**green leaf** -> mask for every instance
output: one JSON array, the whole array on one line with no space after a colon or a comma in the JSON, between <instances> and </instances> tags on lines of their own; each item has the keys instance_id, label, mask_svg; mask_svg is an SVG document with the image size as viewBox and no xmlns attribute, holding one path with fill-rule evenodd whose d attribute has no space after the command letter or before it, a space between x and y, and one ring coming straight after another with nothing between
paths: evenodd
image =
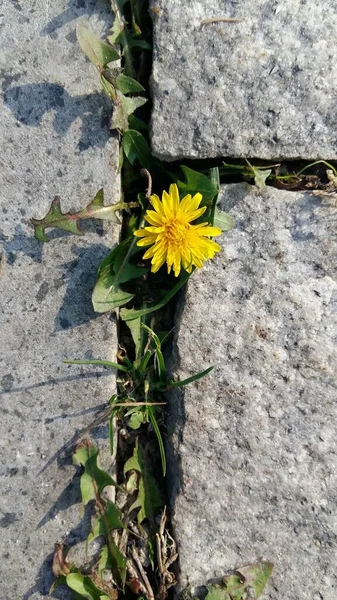
<instances>
[{"instance_id":1,"label":"green leaf","mask_svg":"<svg viewBox=\"0 0 337 600\"><path fill-rule=\"evenodd\" d=\"M140 359L142 352L144 333L141 326L142 322L141 317L132 320L127 322L127 325L131 333L132 338L135 346L135 357L136 363Z\"/></svg>"},{"instance_id":2,"label":"green leaf","mask_svg":"<svg viewBox=\"0 0 337 600\"><path fill-rule=\"evenodd\" d=\"M120 210L120 205L119 203L112 205L104 206L104 193L103 189L100 189L90 204L84 210L79 213L79 218L94 218L103 220L107 220L115 223L119 223L119 222L116 216L116 211Z\"/></svg>"},{"instance_id":3,"label":"green leaf","mask_svg":"<svg viewBox=\"0 0 337 600\"><path fill-rule=\"evenodd\" d=\"M102 550L101 551L99 560L98 565L98 570L101 575L102 570L110 569L111 571L112 565L111 560L108 548L108 546L103 546Z\"/></svg>"},{"instance_id":4,"label":"green leaf","mask_svg":"<svg viewBox=\"0 0 337 600\"><path fill-rule=\"evenodd\" d=\"M32 218L30 222L34 225L35 233L35 238L40 241L48 242L49 240L45 233L45 229L52 227L56 227L62 230L67 231L76 235L83 235L83 233L78 226L77 219L70 219L69 215L61 213L60 204L60 197L56 196L51 205L48 213L43 219L39 220Z\"/></svg>"},{"instance_id":5,"label":"green leaf","mask_svg":"<svg viewBox=\"0 0 337 600\"><path fill-rule=\"evenodd\" d=\"M31 222L34 226L36 239L40 241L48 242L49 240L45 233L46 228L57 228L78 235L83 235L78 222L81 219L85 219L92 218L111 221L117 223L119 222L116 216L116 211L121 209L119 205L104 206L104 197L103 188L97 192L93 200L88 204L86 208L74 213L62 213L60 206L60 197L56 196L50 207L49 211L43 219L39 220L32 218Z\"/></svg>"},{"instance_id":6,"label":"green leaf","mask_svg":"<svg viewBox=\"0 0 337 600\"><path fill-rule=\"evenodd\" d=\"M136 246L134 236L130 236L130 237L117 244L103 260L100 265L98 271L98 277L106 274L112 272L116 272L123 268L125 257L128 261L133 255L140 251Z\"/></svg>"},{"instance_id":7,"label":"green leaf","mask_svg":"<svg viewBox=\"0 0 337 600\"><path fill-rule=\"evenodd\" d=\"M78 25L76 31L78 41L82 50L93 64L98 68L105 68L110 62L121 59L119 53L109 44L96 38L96 37L92 32L80 25Z\"/></svg>"},{"instance_id":8,"label":"green leaf","mask_svg":"<svg viewBox=\"0 0 337 600\"><path fill-rule=\"evenodd\" d=\"M136 32L140 30L141 31L146 31L147 26L148 22L148 5L147 0L130 0L131 11L132 13L133 19L136 23Z\"/></svg>"},{"instance_id":9,"label":"green leaf","mask_svg":"<svg viewBox=\"0 0 337 600\"><path fill-rule=\"evenodd\" d=\"M122 142L123 150L127 158L133 166L137 159L141 165L146 168L150 168L151 164L151 152L148 144L144 136L139 132L135 130L130 129L124 133Z\"/></svg>"},{"instance_id":10,"label":"green leaf","mask_svg":"<svg viewBox=\"0 0 337 600\"><path fill-rule=\"evenodd\" d=\"M140 36L142 32L134 17L134 15L132 15L132 30L134 34L135 35Z\"/></svg>"},{"instance_id":11,"label":"green leaf","mask_svg":"<svg viewBox=\"0 0 337 600\"><path fill-rule=\"evenodd\" d=\"M120 22L116 19L112 28L112 33L108 38L110 42L114 44L118 44L122 45L124 52L128 52L133 48L138 47L142 49L152 50L152 49L150 44L144 40L133 35L129 27L128 28L125 21L121 26Z\"/></svg>"},{"instance_id":12,"label":"green leaf","mask_svg":"<svg viewBox=\"0 0 337 600\"><path fill-rule=\"evenodd\" d=\"M253 588L255 595L255 599L259 598L263 591L267 583L271 576L273 568L273 563L269 562L261 562L242 567L236 570L244 579L245 586Z\"/></svg>"},{"instance_id":13,"label":"green leaf","mask_svg":"<svg viewBox=\"0 0 337 600\"><path fill-rule=\"evenodd\" d=\"M108 596L105 595L103 590L99 588L95 585L90 577L84 576L78 573L70 573L66 578L66 582L68 587L87 600L109 600Z\"/></svg>"},{"instance_id":14,"label":"green leaf","mask_svg":"<svg viewBox=\"0 0 337 600\"><path fill-rule=\"evenodd\" d=\"M205 370L196 374L196 375L190 377L184 380L180 381L170 381L169 386L172 387L182 387L199 379L205 376L212 371L214 367L212 366Z\"/></svg>"},{"instance_id":15,"label":"green leaf","mask_svg":"<svg viewBox=\"0 0 337 600\"><path fill-rule=\"evenodd\" d=\"M113 502L109 501L105 509L105 516L107 520L108 525L110 529L123 529L124 525L122 521L121 522L122 514L121 512L118 508Z\"/></svg>"},{"instance_id":16,"label":"green leaf","mask_svg":"<svg viewBox=\"0 0 337 600\"><path fill-rule=\"evenodd\" d=\"M91 530L88 536L86 541L87 545L88 545L98 537L106 534L106 530L102 516L98 513L94 518L92 524Z\"/></svg>"},{"instance_id":17,"label":"green leaf","mask_svg":"<svg viewBox=\"0 0 337 600\"><path fill-rule=\"evenodd\" d=\"M145 462L143 452L137 440L132 457L128 459L124 466L124 474L125 474L132 470L136 471L140 474L137 499L130 508L130 512L133 510L138 509L137 520L140 525L145 519L149 519L153 524L154 522L156 509L162 506L162 503L156 481Z\"/></svg>"},{"instance_id":18,"label":"green leaf","mask_svg":"<svg viewBox=\"0 0 337 600\"><path fill-rule=\"evenodd\" d=\"M142 131L142 130L147 131L148 127L146 123L134 115L132 113L129 118L129 128L133 130Z\"/></svg>"},{"instance_id":19,"label":"green leaf","mask_svg":"<svg viewBox=\"0 0 337 600\"><path fill-rule=\"evenodd\" d=\"M129 495L132 495L138 488L138 476L136 471L131 471L126 482L125 487L126 490Z\"/></svg>"},{"instance_id":20,"label":"green leaf","mask_svg":"<svg viewBox=\"0 0 337 600\"><path fill-rule=\"evenodd\" d=\"M115 282L115 275L109 275L99 279L96 283L93 293L92 299L94 310L99 313L101 313L113 310L128 303L134 296L132 293L124 291L120 288L118 283Z\"/></svg>"},{"instance_id":21,"label":"green leaf","mask_svg":"<svg viewBox=\"0 0 337 600\"><path fill-rule=\"evenodd\" d=\"M212 585L208 587L208 593L205 600L246 600L251 597L257 600L261 595L272 573L273 564L269 562L262 562L242 567L237 569L235 574L223 578L223 585ZM248 596L251 590L251 595Z\"/></svg>"},{"instance_id":22,"label":"green leaf","mask_svg":"<svg viewBox=\"0 0 337 600\"><path fill-rule=\"evenodd\" d=\"M205 598L205 600L232 600L225 588L218 585L212 585L208 587L208 592Z\"/></svg>"},{"instance_id":23,"label":"green leaf","mask_svg":"<svg viewBox=\"0 0 337 600\"><path fill-rule=\"evenodd\" d=\"M123 590L125 585L126 576L127 560L118 547L114 541L110 536L109 544L108 545L111 562L111 568L113 575L114 579L119 587Z\"/></svg>"},{"instance_id":24,"label":"green leaf","mask_svg":"<svg viewBox=\"0 0 337 600\"><path fill-rule=\"evenodd\" d=\"M124 366L114 362L96 359L88 360L84 360L78 359L80 360L63 360L63 363L67 364L82 365L99 365L111 368L125 372L129 372L128 368Z\"/></svg>"},{"instance_id":25,"label":"green leaf","mask_svg":"<svg viewBox=\"0 0 337 600\"><path fill-rule=\"evenodd\" d=\"M90 543L98 537L107 534L106 526L106 522L108 523L109 530L116 529L123 529L124 526L121 520L122 513L113 502L109 501L108 502L104 510L105 516L106 521L104 520L102 516L98 514L93 521L92 529L87 539L87 543Z\"/></svg>"},{"instance_id":26,"label":"green leaf","mask_svg":"<svg viewBox=\"0 0 337 600\"><path fill-rule=\"evenodd\" d=\"M99 452L96 447L92 446L89 451L89 456L84 466L86 472L95 482L97 486L98 493L100 494L104 488L108 486L112 486L119 487L113 478L107 473L101 469L98 465L98 458Z\"/></svg>"},{"instance_id":27,"label":"green leaf","mask_svg":"<svg viewBox=\"0 0 337 600\"><path fill-rule=\"evenodd\" d=\"M101 469L98 464L99 450L94 446L88 443L80 446L73 455L73 464L84 466L85 473L81 476L88 475L96 484L99 495L105 487L112 485L119 488L118 484L113 479L110 475ZM87 498L92 494L89 484L88 476L83 480L86 487L85 493ZM94 488L96 492L95 485Z\"/></svg>"},{"instance_id":28,"label":"green leaf","mask_svg":"<svg viewBox=\"0 0 337 600\"><path fill-rule=\"evenodd\" d=\"M111 34L108 38L110 42L114 44L116 43L121 45L123 50L124 66L124 71L127 76L134 77L134 72L132 52L132 48L137 46L144 49L150 49L150 46L145 41L134 36L127 23L124 17L124 12L123 8L124 0L111 0L111 4L115 14L113 26L111 30ZM144 13L145 9L141 12Z\"/></svg>"},{"instance_id":29,"label":"green leaf","mask_svg":"<svg viewBox=\"0 0 337 600\"><path fill-rule=\"evenodd\" d=\"M193 170L185 166L180 166L185 176L186 182L178 181L177 185L182 194L186 195L189 194L194 195L198 192L202 194L203 198L203 204L211 207L213 198L217 195L218 189L216 185L207 176L202 173Z\"/></svg>"},{"instance_id":30,"label":"green leaf","mask_svg":"<svg viewBox=\"0 0 337 600\"><path fill-rule=\"evenodd\" d=\"M86 445L82 445L77 448L76 452L72 455L73 464L84 467L87 460L89 456L88 446Z\"/></svg>"},{"instance_id":31,"label":"green leaf","mask_svg":"<svg viewBox=\"0 0 337 600\"><path fill-rule=\"evenodd\" d=\"M214 226L219 228L223 231L228 231L234 228L235 226L235 222L233 218L227 213L222 211L215 207L215 211L213 223Z\"/></svg>"},{"instance_id":32,"label":"green leaf","mask_svg":"<svg viewBox=\"0 0 337 600\"><path fill-rule=\"evenodd\" d=\"M117 78L116 81L116 87L124 94L136 92L140 92L145 91L145 88L137 81L136 80L121 73Z\"/></svg>"},{"instance_id":33,"label":"green leaf","mask_svg":"<svg viewBox=\"0 0 337 600\"><path fill-rule=\"evenodd\" d=\"M114 103L114 108L110 126L111 129L116 129L121 132L126 132L127 129L128 131L129 123L128 119L130 115L134 113L136 109L143 105L147 102L147 99L139 96L135 97L127 97L118 90L117 89L116 96Z\"/></svg>"},{"instance_id":34,"label":"green leaf","mask_svg":"<svg viewBox=\"0 0 337 600\"><path fill-rule=\"evenodd\" d=\"M101 83L105 92L112 100L115 106L121 103L124 94L140 92L146 91L144 88L139 82L133 78L125 75L120 68L113 68L111 69L107 69L101 72ZM128 109L128 103L124 106ZM144 97L143 102L147 101ZM137 102L137 107L139 103Z\"/></svg>"},{"instance_id":35,"label":"green leaf","mask_svg":"<svg viewBox=\"0 0 337 600\"><path fill-rule=\"evenodd\" d=\"M146 41L142 39L135 37L131 40L131 47L136 47L147 50L152 50L152 46Z\"/></svg>"},{"instance_id":36,"label":"green leaf","mask_svg":"<svg viewBox=\"0 0 337 600\"><path fill-rule=\"evenodd\" d=\"M103 75L101 75L101 79L100 77L102 87L107 96L114 102L116 98L116 91L114 85Z\"/></svg>"},{"instance_id":37,"label":"green leaf","mask_svg":"<svg viewBox=\"0 0 337 600\"><path fill-rule=\"evenodd\" d=\"M128 424L131 429L136 430L144 423L146 418L144 412L138 409L137 411L133 412L131 416L130 417Z\"/></svg>"},{"instance_id":38,"label":"green leaf","mask_svg":"<svg viewBox=\"0 0 337 600\"><path fill-rule=\"evenodd\" d=\"M81 475L80 482L80 486L82 501L84 505L88 504L88 502L89 502L96 499L96 491L94 483L91 476L87 473L85 472Z\"/></svg>"},{"instance_id":39,"label":"green leaf","mask_svg":"<svg viewBox=\"0 0 337 600\"><path fill-rule=\"evenodd\" d=\"M122 53L124 61L124 71L127 76L133 77L134 75L133 59L131 49L129 45L130 35L132 39L132 33L128 30L126 22L123 15L123 9L121 0L111 0L112 9L114 10L115 16L110 36L107 37L111 44L120 44L122 47Z\"/></svg>"},{"instance_id":40,"label":"green leaf","mask_svg":"<svg viewBox=\"0 0 337 600\"><path fill-rule=\"evenodd\" d=\"M107 545L102 548L98 565L98 570L100 574L104 569L108 569L112 571L113 577L118 586L123 590L125 585L127 559L122 553L117 546L109 532L109 534L107 537Z\"/></svg>"},{"instance_id":41,"label":"green leaf","mask_svg":"<svg viewBox=\"0 0 337 600\"><path fill-rule=\"evenodd\" d=\"M229 231L235 227L235 223L233 219L229 214L222 211L217 208L218 197L220 188L220 181L219 168L218 167L210 169L210 178L212 182L216 187L218 191L214 197L212 206L210 212L206 214L208 218L210 223L214 226L219 228L223 231Z\"/></svg>"},{"instance_id":42,"label":"green leaf","mask_svg":"<svg viewBox=\"0 0 337 600\"><path fill-rule=\"evenodd\" d=\"M92 298L93 306L95 311L101 313L113 310L127 303L134 297L133 293L127 292L121 289L120 285L126 282L139 277L147 273L148 269L138 267L130 263L129 260L134 252L136 238L130 238L118 244L108 256L104 260L99 268L98 277L93 293Z\"/></svg>"},{"instance_id":43,"label":"green leaf","mask_svg":"<svg viewBox=\"0 0 337 600\"><path fill-rule=\"evenodd\" d=\"M119 37L123 32L125 28L126 22L123 16L123 5L129 0L125 0L122 3L121 0L111 0L112 7L115 13L115 18L112 26L110 30L110 34L107 39L108 39L110 43L114 45L117 44L123 45Z\"/></svg>"},{"instance_id":44,"label":"green leaf","mask_svg":"<svg viewBox=\"0 0 337 600\"><path fill-rule=\"evenodd\" d=\"M117 270L118 278L118 283L126 283L126 281L130 281L132 279L137 279L149 271L144 267L138 267L126 261L122 263L123 266ZM116 273L115 272L114 279L115 286L117 281ZM116 269L116 264L114 266Z\"/></svg>"},{"instance_id":45,"label":"green leaf","mask_svg":"<svg viewBox=\"0 0 337 600\"><path fill-rule=\"evenodd\" d=\"M266 181L271 174L272 173L272 169L268 169L262 170L255 167L253 167L254 176L254 180L256 187L260 190L262 190L266 188Z\"/></svg>"},{"instance_id":46,"label":"green leaf","mask_svg":"<svg viewBox=\"0 0 337 600\"><path fill-rule=\"evenodd\" d=\"M176 294L187 281L191 275L188 273L184 273L172 289L163 297L161 301L154 305L148 308L138 310L132 309L127 309L123 308L120 313L121 318L125 321L129 321L151 313L161 308L166 305L169 300Z\"/></svg>"},{"instance_id":47,"label":"green leaf","mask_svg":"<svg viewBox=\"0 0 337 600\"><path fill-rule=\"evenodd\" d=\"M126 566L127 562L126 558L120 551L111 537L109 545L104 546L100 554L100 558L98 564L98 570L100 574L102 571L107 569L112 571L114 579L119 586L123 589L125 584L126 574Z\"/></svg>"}]
</instances>

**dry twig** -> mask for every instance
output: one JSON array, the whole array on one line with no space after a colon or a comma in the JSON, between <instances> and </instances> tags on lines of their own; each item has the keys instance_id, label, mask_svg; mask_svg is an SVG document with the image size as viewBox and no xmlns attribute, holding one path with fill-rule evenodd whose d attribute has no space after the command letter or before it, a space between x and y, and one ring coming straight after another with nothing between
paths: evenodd
<instances>
[{"instance_id":1,"label":"dry twig","mask_svg":"<svg viewBox=\"0 0 337 600\"><path fill-rule=\"evenodd\" d=\"M201 27L205 25L219 22L230 23L237 23L242 22L242 19L225 17L211 17L213 18L208 18L201 21L200 25Z\"/></svg>"},{"instance_id":2,"label":"dry twig","mask_svg":"<svg viewBox=\"0 0 337 600\"><path fill-rule=\"evenodd\" d=\"M166 508L165 506L161 519L159 531L156 535L157 557L160 579L159 591L156 598L158 600L165 600L167 596L167 590L176 584L176 579L174 574L169 569L173 562L177 561L178 555L175 541L165 528L167 518L166 515Z\"/></svg>"},{"instance_id":3,"label":"dry twig","mask_svg":"<svg viewBox=\"0 0 337 600\"><path fill-rule=\"evenodd\" d=\"M148 600L155 600L154 593L145 571L138 555L136 547L133 545L130 549L131 556L133 560L134 566L138 572L139 576L138 579L142 585L145 589L145 594Z\"/></svg>"},{"instance_id":4,"label":"dry twig","mask_svg":"<svg viewBox=\"0 0 337 600\"><path fill-rule=\"evenodd\" d=\"M152 191L152 178L150 173L147 169L143 168L142 168L140 172L141 174L142 175L147 178L148 182L148 186L146 190L146 196L147 200L150 200L150 198Z\"/></svg>"}]
</instances>

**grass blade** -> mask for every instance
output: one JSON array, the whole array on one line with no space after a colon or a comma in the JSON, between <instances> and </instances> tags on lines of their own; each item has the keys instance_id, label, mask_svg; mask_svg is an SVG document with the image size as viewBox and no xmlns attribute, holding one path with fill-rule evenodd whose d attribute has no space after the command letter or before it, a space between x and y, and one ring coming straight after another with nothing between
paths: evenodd
<instances>
[{"instance_id":1,"label":"grass blade","mask_svg":"<svg viewBox=\"0 0 337 600\"><path fill-rule=\"evenodd\" d=\"M157 437L162 465L163 475L165 478L167 468L165 451L163 441L159 427L156 419L154 413L152 406L148 406L148 413L150 417L151 422Z\"/></svg>"},{"instance_id":2,"label":"grass blade","mask_svg":"<svg viewBox=\"0 0 337 600\"><path fill-rule=\"evenodd\" d=\"M145 329L153 340L155 344L156 348L155 353L155 357L157 365L157 368L160 379L164 378L166 374L166 367L165 362L162 351L161 350L161 343L159 338L152 329L144 324L142 324L142 328Z\"/></svg>"},{"instance_id":3,"label":"grass blade","mask_svg":"<svg viewBox=\"0 0 337 600\"><path fill-rule=\"evenodd\" d=\"M98 365L120 370L127 373L130 372L128 368L124 366L114 362L97 359L89 360L83 360L79 359L81 360L63 360L63 363L67 364L88 365Z\"/></svg>"},{"instance_id":4,"label":"grass blade","mask_svg":"<svg viewBox=\"0 0 337 600\"><path fill-rule=\"evenodd\" d=\"M138 374L139 374L141 378L144 374L147 367L148 363L151 358L153 354L153 351L148 350L144 355L141 360L138 370Z\"/></svg>"},{"instance_id":5,"label":"grass blade","mask_svg":"<svg viewBox=\"0 0 337 600\"><path fill-rule=\"evenodd\" d=\"M193 382L205 376L214 369L213 365L205 370L196 374L196 375L190 377L184 380L180 381L171 381L169 385L171 386L169 387L181 387Z\"/></svg>"},{"instance_id":6,"label":"grass blade","mask_svg":"<svg viewBox=\"0 0 337 600\"><path fill-rule=\"evenodd\" d=\"M173 288L163 297L161 301L157 303L157 304L145 309L136 310L132 309L121 309L120 314L121 318L125 321L129 321L137 318L151 313L161 308L166 305L169 300L180 290L187 281L191 274L185 273Z\"/></svg>"}]
</instances>

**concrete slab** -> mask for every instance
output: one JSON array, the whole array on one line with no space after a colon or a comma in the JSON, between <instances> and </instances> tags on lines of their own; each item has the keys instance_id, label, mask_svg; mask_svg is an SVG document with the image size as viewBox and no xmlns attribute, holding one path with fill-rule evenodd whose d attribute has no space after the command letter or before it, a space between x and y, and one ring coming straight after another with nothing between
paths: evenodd
<instances>
[{"instance_id":1,"label":"concrete slab","mask_svg":"<svg viewBox=\"0 0 337 600\"><path fill-rule=\"evenodd\" d=\"M337 551L336 510L337 502L337 406L336 402L337 322L336 208L324 205L314 195L268 189L261 193L246 184L222 187L221 205L236 219L236 229L221 236L223 251L190 279L181 315L177 315L176 376L182 379L211 365L216 366L213 373L185 389L184 395L171 398L169 432L173 436L170 451L170 490L174 513L174 526L179 548L183 584L201 585L231 569L263 559L275 562L274 576L262 598L266 600L322 600L334 600L337 589L336 567Z\"/></svg>"},{"instance_id":2,"label":"concrete slab","mask_svg":"<svg viewBox=\"0 0 337 600\"><path fill-rule=\"evenodd\" d=\"M337 93L337 46L333 42L337 25L337 8L334 0L272 0L243 0L236 2L193 0L183 3L178 0L151 0L151 13L154 24L154 58L152 80L153 112L152 119L152 145L156 155L164 159L226 157L258 157L263 159L296 158L309 159L337 159L337 120L335 108ZM241 19L240 23L210 22L203 24L204 20L218 17Z\"/></svg>"},{"instance_id":3,"label":"concrete slab","mask_svg":"<svg viewBox=\"0 0 337 600\"><path fill-rule=\"evenodd\" d=\"M61 449L81 429L92 422L99 407L106 403L115 388L115 377L103 369L72 367L62 364L63 358L113 357L117 348L115 322L104 315L98 316L93 313L90 297L98 264L116 240L118 231L103 228L102 224L86 226L85 237L79 238L55 231L49 244L44 245L34 240L30 217L40 218L45 214L55 194L61 194L63 210L75 210L86 205L101 186L105 188L107 202L119 199L119 179L117 173L118 143L108 135L106 126L109 108L100 92L97 74L82 54L75 40L75 26L78 21L86 23L99 35L112 23L108 3L29 0L24 2L4 0L0 7L1 31L1 70L3 91L0 118L0 135L3 147L0 172L2 265L0 282L2 311L1 320L0 380L1 386L1 494L0 515L1 537L1 598L38 599L46 596L52 581L50 566L54 543L64 537L71 544L83 540L88 530L88 514L82 515L78 492L78 483L68 452ZM98 428L92 434L102 446L106 441L106 428ZM55 597L70 598L67 593L60 590Z\"/></svg>"}]
</instances>

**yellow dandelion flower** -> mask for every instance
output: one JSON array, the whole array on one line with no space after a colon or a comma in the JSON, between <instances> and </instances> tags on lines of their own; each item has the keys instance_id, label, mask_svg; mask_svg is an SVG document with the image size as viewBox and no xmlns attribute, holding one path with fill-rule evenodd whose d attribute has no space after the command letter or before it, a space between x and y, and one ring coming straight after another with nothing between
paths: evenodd
<instances>
[{"instance_id":1,"label":"yellow dandelion flower","mask_svg":"<svg viewBox=\"0 0 337 600\"><path fill-rule=\"evenodd\" d=\"M203 197L199 192L192 197L189 193L180 202L178 189L176 184L172 184L168 193L163 190L162 201L155 194L150 197L153 210L147 210L144 219L151 225L135 231L135 236L139 237L138 246L152 246L143 254L144 259L151 259L151 269L153 273L157 272L166 261L169 274L173 268L174 275L178 277L182 267L190 273L193 267L201 268L207 259L212 259L221 247L208 237L221 235L221 230L205 222L193 225L191 223L200 217L205 212L206 207L198 208Z\"/></svg>"}]
</instances>

